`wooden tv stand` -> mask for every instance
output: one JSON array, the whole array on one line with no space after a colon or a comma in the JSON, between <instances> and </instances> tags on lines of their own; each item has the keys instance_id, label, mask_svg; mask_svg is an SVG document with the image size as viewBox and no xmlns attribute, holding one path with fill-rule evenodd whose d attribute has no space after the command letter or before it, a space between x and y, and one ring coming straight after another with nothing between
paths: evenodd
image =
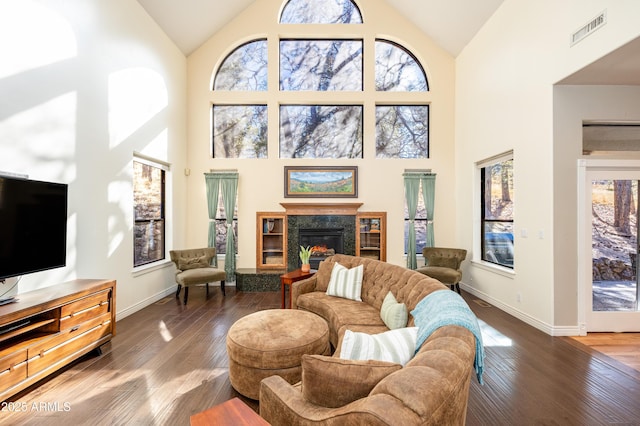
<instances>
[{"instance_id":1,"label":"wooden tv stand","mask_svg":"<svg viewBox=\"0 0 640 426\"><path fill-rule=\"evenodd\" d=\"M0 306L0 402L42 379L92 350L100 351L99 347L115 336L115 300L116 282L112 280L99 280L86 279L72 281L18 295L16 302Z\"/></svg>"}]
</instances>

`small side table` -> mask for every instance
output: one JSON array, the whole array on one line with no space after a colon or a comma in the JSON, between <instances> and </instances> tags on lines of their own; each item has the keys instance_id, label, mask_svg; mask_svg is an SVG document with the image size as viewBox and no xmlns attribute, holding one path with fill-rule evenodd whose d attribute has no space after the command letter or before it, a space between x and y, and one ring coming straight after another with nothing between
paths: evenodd
<instances>
[{"instance_id":1,"label":"small side table","mask_svg":"<svg viewBox=\"0 0 640 426\"><path fill-rule=\"evenodd\" d=\"M236 397L232 399L199 413L195 414L190 417L190 426L239 426L243 425L256 426L269 426L268 422L262 418L252 409Z\"/></svg>"},{"instance_id":2,"label":"small side table","mask_svg":"<svg viewBox=\"0 0 640 426\"><path fill-rule=\"evenodd\" d=\"M281 280L281 285L282 299L281 308L284 309L285 307L285 299L286 287L289 286L289 304L288 308L291 309L291 285L295 282L308 278L315 274L316 270L312 270L308 272L304 272L300 269L296 269L296 270L286 273L280 276Z\"/></svg>"}]
</instances>

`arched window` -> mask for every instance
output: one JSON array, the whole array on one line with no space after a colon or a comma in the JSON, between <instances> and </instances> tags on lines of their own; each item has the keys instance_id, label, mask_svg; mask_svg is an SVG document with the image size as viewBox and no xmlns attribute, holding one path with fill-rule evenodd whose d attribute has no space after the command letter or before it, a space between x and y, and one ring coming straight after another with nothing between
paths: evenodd
<instances>
[{"instance_id":1,"label":"arched window","mask_svg":"<svg viewBox=\"0 0 640 426\"><path fill-rule=\"evenodd\" d=\"M383 40L377 40L375 46L376 70L375 68L376 90L381 91L428 91L428 85L426 76L424 70L412 54L406 49L394 43Z\"/></svg>"},{"instance_id":2,"label":"arched window","mask_svg":"<svg viewBox=\"0 0 640 426\"><path fill-rule=\"evenodd\" d=\"M268 65L267 56L267 40L256 40L244 44L237 48L225 58L218 70L215 77L213 90L219 90L267 91L267 69Z\"/></svg>"},{"instance_id":3,"label":"arched window","mask_svg":"<svg viewBox=\"0 0 640 426\"><path fill-rule=\"evenodd\" d=\"M298 0L289 0L284 8L281 16L280 23L287 24L355 24L362 23L362 18L359 10L355 4L350 0L324 0L320 1Z\"/></svg>"},{"instance_id":4,"label":"arched window","mask_svg":"<svg viewBox=\"0 0 640 426\"><path fill-rule=\"evenodd\" d=\"M277 41L278 65L267 63L267 39L256 40L238 47L223 61L214 77L213 133L213 157L220 158L309 158L313 159L362 158L365 152L374 153L373 147L365 151L364 140L372 140L374 136L365 138L363 123L376 121L375 158L429 158L429 103L417 96L399 97L396 92L427 92L429 88L425 71L414 54L398 43L374 38L374 32L366 29L359 9L352 0L289 0L281 11L280 24L313 24L313 37L303 30L299 37L292 36L291 26L281 32L288 35L268 34L268 39ZM278 114L279 132L270 132L279 136L277 152L268 152L267 114ZM348 37L336 37L335 26L322 24L354 24L364 25L349 27ZM376 65L365 68L364 55L368 45ZM278 87L267 87L267 80L279 82ZM242 95L233 96L234 91L245 91ZM364 100L375 98L375 106ZM367 87L365 81L375 82Z\"/></svg>"}]
</instances>

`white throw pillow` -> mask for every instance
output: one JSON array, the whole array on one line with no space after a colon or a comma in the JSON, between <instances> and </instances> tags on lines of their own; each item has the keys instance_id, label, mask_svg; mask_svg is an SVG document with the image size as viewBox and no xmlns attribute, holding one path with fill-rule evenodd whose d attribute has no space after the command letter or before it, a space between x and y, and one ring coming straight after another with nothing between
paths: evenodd
<instances>
[{"instance_id":1,"label":"white throw pillow","mask_svg":"<svg viewBox=\"0 0 640 426\"><path fill-rule=\"evenodd\" d=\"M391 362L400 364L404 366L414 355L417 336L418 327L408 327L392 330L374 335L346 330L343 339L340 351L340 358L344 359L361 360L375 360Z\"/></svg>"},{"instance_id":2,"label":"white throw pillow","mask_svg":"<svg viewBox=\"0 0 640 426\"><path fill-rule=\"evenodd\" d=\"M405 304L397 302L397 301L390 290L385 298L381 307L380 315L382 320L389 329L395 329L407 327L408 317L408 311Z\"/></svg>"},{"instance_id":3,"label":"white throw pillow","mask_svg":"<svg viewBox=\"0 0 640 426\"><path fill-rule=\"evenodd\" d=\"M361 297L363 273L363 265L348 269L344 266L336 262L333 267L330 279L326 293L327 295L345 298L357 301L362 301Z\"/></svg>"}]
</instances>

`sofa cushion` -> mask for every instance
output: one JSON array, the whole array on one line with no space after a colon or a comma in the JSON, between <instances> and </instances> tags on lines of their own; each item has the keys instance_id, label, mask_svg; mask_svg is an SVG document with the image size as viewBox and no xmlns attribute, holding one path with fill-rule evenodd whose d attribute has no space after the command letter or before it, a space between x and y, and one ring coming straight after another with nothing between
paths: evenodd
<instances>
[{"instance_id":1,"label":"sofa cushion","mask_svg":"<svg viewBox=\"0 0 640 426\"><path fill-rule=\"evenodd\" d=\"M330 341L334 348L338 345L338 333L341 327L349 325L368 325L386 327L380 316L380 310L362 302L358 302L348 299L330 296L323 292L310 292L299 296L296 301L297 307L314 313L320 316L326 320L329 326L330 332Z\"/></svg>"},{"instance_id":2,"label":"sofa cushion","mask_svg":"<svg viewBox=\"0 0 640 426\"><path fill-rule=\"evenodd\" d=\"M385 324L390 329L395 329L407 327L408 315L408 311L406 307L403 303L398 303L392 293L393 292L388 292L383 302L380 313L381 318Z\"/></svg>"},{"instance_id":3,"label":"sofa cushion","mask_svg":"<svg viewBox=\"0 0 640 426\"><path fill-rule=\"evenodd\" d=\"M210 266L208 258L206 255L198 257L184 257L178 259L178 269L182 270L182 271L199 268L208 267Z\"/></svg>"},{"instance_id":4,"label":"sofa cushion","mask_svg":"<svg viewBox=\"0 0 640 426\"><path fill-rule=\"evenodd\" d=\"M333 267L328 287L326 293L331 296L341 297L357 301L362 301L361 294L363 274L363 267L362 265L349 269L337 262L336 262Z\"/></svg>"},{"instance_id":5,"label":"sofa cushion","mask_svg":"<svg viewBox=\"0 0 640 426\"><path fill-rule=\"evenodd\" d=\"M305 400L317 405L330 408L340 407L368 395L378 382L390 374L403 368L400 364L371 360L358 361L341 359L327 356L315 355L302 355L302 393Z\"/></svg>"},{"instance_id":6,"label":"sofa cushion","mask_svg":"<svg viewBox=\"0 0 640 426\"><path fill-rule=\"evenodd\" d=\"M363 360L372 360L387 361L404 365L414 356L418 327L408 327L388 331L380 334L372 335L346 330L340 350L340 358L344 359Z\"/></svg>"}]
</instances>

